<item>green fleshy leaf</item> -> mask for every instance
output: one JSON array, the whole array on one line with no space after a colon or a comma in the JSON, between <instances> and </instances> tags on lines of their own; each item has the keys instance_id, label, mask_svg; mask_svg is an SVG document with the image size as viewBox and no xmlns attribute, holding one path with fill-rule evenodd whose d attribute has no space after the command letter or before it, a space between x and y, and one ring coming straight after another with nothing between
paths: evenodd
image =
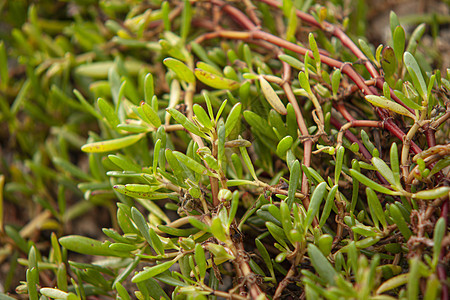
<instances>
[{"instance_id":1,"label":"green fleshy leaf","mask_svg":"<svg viewBox=\"0 0 450 300\"><path fill-rule=\"evenodd\" d=\"M336 279L338 276L338 274L331 264L322 253L316 246L312 244L308 244L308 254L310 258L312 264L314 268L321 278L328 284L332 286L336 284Z\"/></svg>"},{"instance_id":2,"label":"green fleshy leaf","mask_svg":"<svg viewBox=\"0 0 450 300\"><path fill-rule=\"evenodd\" d=\"M81 150L85 152L92 153L106 152L118 150L129 146L138 142L141 138L145 136L145 133L141 133L136 135L131 135L120 138L109 140L91 143L85 145L81 147Z\"/></svg>"},{"instance_id":3,"label":"green fleshy leaf","mask_svg":"<svg viewBox=\"0 0 450 300\"><path fill-rule=\"evenodd\" d=\"M237 82L233 80L219 76L210 72L197 68L194 71L195 76L202 82L207 85L216 89L226 89L233 90L239 88L240 84Z\"/></svg>"},{"instance_id":4,"label":"green fleshy leaf","mask_svg":"<svg viewBox=\"0 0 450 300\"><path fill-rule=\"evenodd\" d=\"M259 80L261 87L261 89L266 99L273 108L279 113L283 115L287 115L287 110L275 91L266 79L262 76L261 77L260 75Z\"/></svg>"},{"instance_id":5,"label":"green fleshy leaf","mask_svg":"<svg viewBox=\"0 0 450 300\"><path fill-rule=\"evenodd\" d=\"M404 107L399 104L398 104L383 97L378 96L374 95L368 95L364 98L373 105L375 106L384 108L393 111L393 112L407 116L414 120L417 119L415 118L417 117Z\"/></svg>"},{"instance_id":6,"label":"green fleshy leaf","mask_svg":"<svg viewBox=\"0 0 450 300\"><path fill-rule=\"evenodd\" d=\"M152 278L159 274L160 274L169 269L176 261L177 260L171 260L173 261L169 261L159 264L158 264L152 267L144 267L144 270L138 273L132 277L131 282L136 283L141 282L150 278Z\"/></svg>"}]
</instances>

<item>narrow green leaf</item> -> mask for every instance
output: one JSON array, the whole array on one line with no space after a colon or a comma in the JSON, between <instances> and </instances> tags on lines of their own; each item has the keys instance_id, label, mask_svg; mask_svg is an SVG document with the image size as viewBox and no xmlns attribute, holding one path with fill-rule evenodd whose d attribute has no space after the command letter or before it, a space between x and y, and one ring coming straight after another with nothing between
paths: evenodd
<instances>
[{"instance_id":1,"label":"narrow green leaf","mask_svg":"<svg viewBox=\"0 0 450 300\"><path fill-rule=\"evenodd\" d=\"M235 221L235 219L234 219L236 215L238 207L239 207L239 193L236 189L236 191L234 191L232 195L231 206L229 212L228 222L227 227L229 228L233 221Z\"/></svg>"},{"instance_id":2,"label":"narrow green leaf","mask_svg":"<svg viewBox=\"0 0 450 300\"><path fill-rule=\"evenodd\" d=\"M301 174L300 169L300 164L298 160L295 160L295 161L292 166L290 172L290 178L289 183L288 196L287 203L289 207L294 203L296 190L298 185L299 179Z\"/></svg>"},{"instance_id":3,"label":"narrow green leaf","mask_svg":"<svg viewBox=\"0 0 450 300\"><path fill-rule=\"evenodd\" d=\"M280 141L277 146L277 148L276 152L279 157L283 158L286 156L286 152L290 149L293 143L293 139L290 135L286 136L282 139Z\"/></svg>"},{"instance_id":4,"label":"narrow green leaf","mask_svg":"<svg viewBox=\"0 0 450 300\"><path fill-rule=\"evenodd\" d=\"M285 241L287 238L285 234L283 229L274 223L269 221L267 222L265 222L265 224L268 229L270 233L277 242L285 248L289 248L288 247Z\"/></svg>"},{"instance_id":5,"label":"narrow green leaf","mask_svg":"<svg viewBox=\"0 0 450 300\"><path fill-rule=\"evenodd\" d=\"M82 151L90 153L107 152L116 150L124 148L129 146L135 143L145 136L145 133L141 133L139 134L126 136L121 138L97 142L87 144L81 147Z\"/></svg>"},{"instance_id":6,"label":"narrow green leaf","mask_svg":"<svg viewBox=\"0 0 450 300\"><path fill-rule=\"evenodd\" d=\"M132 188L128 187L128 188L124 185L114 185L113 187L116 192L132 197L153 200L161 199L165 199L169 198L176 199L176 195L169 193L163 193L153 191L158 187L149 188L148 191L140 191L142 190L135 191L136 188Z\"/></svg>"},{"instance_id":7,"label":"narrow green leaf","mask_svg":"<svg viewBox=\"0 0 450 300\"><path fill-rule=\"evenodd\" d=\"M210 118L206 112L200 105L194 103L193 110L198 121L205 127L209 129L213 129L213 125Z\"/></svg>"},{"instance_id":8,"label":"narrow green leaf","mask_svg":"<svg viewBox=\"0 0 450 300\"><path fill-rule=\"evenodd\" d=\"M181 61L173 58L165 58L163 62L165 66L169 68L171 70L177 75L179 79L183 80L189 83L193 83L195 82L195 78L194 74L191 69L187 66Z\"/></svg>"},{"instance_id":9,"label":"narrow green leaf","mask_svg":"<svg viewBox=\"0 0 450 300\"><path fill-rule=\"evenodd\" d=\"M433 261L432 265L433 269L436 268L439 258L441 251L441 249L442 241L446 233L446 225L445 218L441 217L440 217L436 223L434 230L433 237L433 243L434 241L433 248Z\"/></svg>"},{"instance_id":10,"label":"narrow green leaf","mask_svg":"<svg viewBox=\"0 0 450 300\"><path fill-rule=\"evenodd\" d=\"M217 112L217 114L215 118L215 121L217 124L222 113L225 108L228 101L226 100L224 100L219 108Z\"/></svg>"},{"instance_id":11,"label":"narrow green leaf","mask_svg":"<svg viewBox=\"0 0 450 300\"><path fill-rule=\"evenodd\" d=\"M246 166L254 180L258 180L257 179L256 173L251 160L245 147L241 147L239 148L243 159Z\"/></svg>"},{"instance_id":12,"label":"narrow green leaf","mask_svg":"<svg viewBox=\"0 0 450 300\"><path fill-rule=\"evenodd\" d=\"M158 264L152 267L144 267L144 270L138 273L132 277L131 282L136 283L141 282L150 278L152 278L157 275L162 273L170 268L176 261L177 260L171 260L173 261L169 261L159 264Z\"/></svg>"},{"instance_id":13,"label":"narrow green leaf","mask_svg":"<svg viewBox=\"0 0 450 300\"><path fill-rule=\"evenodd\" d=\"M367 133L363 130L361 130L361 138L365 147L367 148L372 155L374 155L374 151L375 147L372 142L371 142L369 137Z\"/></svg>"},{"instance_id":14,"label":"narrow green leaf","mask_svg":"<svg viewBox=\"0 0 450 300\"><path fill-rule=\"evenodd\" d=\"M214 176L215 175L204 166L193 159L182 153L177 151L172 151L173 155L182 163L187 167L198 174L210 176Z\"/></svg>"},{"instance_id":15,"label":"narrow green leaf","mask_svg":"<svg viewBox=\"0 0 450 300\"><path fill-rule=\"evenodd\" d=\"M384 46L381 43L377 48L375 53L376 63L378 67L381 67L381 53L383 49Z\"/></svg>"},{"instance_id":16,"label":"narrow green leaf","mask_svg":"<svg viewBox=\"0 0 450 300\"><path fill-rule=\"evenodd\" d=\"M221 221L218 217L214 218L213 219L211 225L211 233L219 240L223 242L226 242L227 240L228 239Z\"/></svg>"},{"instance_id":17,"label":"narrow green leaf","mask_svg":"<svg viewBox=\"0 0 450 300\"><path fill-rule=\"evenodd\" d=\"M395 73L396 69L396 59L394 51L390 46L386 46L383 50L381 54L382 58L381 61L381 65L385 74L386 77L390 77Z\"/></svg>"},{"instance_id":18,"label":"narrow green leaf","mask_svg":"<svg viewBox=\"0 0 450 300\"><path fill-rule=\"evenodd\" d=\"M282 201L280 204L280 208L281 220L282 226L286 236L288 237L288 239L292 242L290 238L290 232L293 228L291 214L290 208L286 201Z\"/></svg>"},{"instance_id":19,"label":"narrow green leaf","mask_svg":"<svg viewBox=\"0 0 450 300\"><path fill-rule=\"evenodd\" d=\"M153 175L156 175L159 158L161 145L161 141L162 140L158 139L155 144L154 146L153 153L153 162L152 167Z\"/></svg>"},{"instance_id":20,"label":"narrow green leaf","mask_svg":"<svg viewBox=\"0 0 450 300\"><path fill-rule=\"evenodd\" d=\"M411 230L409 229L407 224L399 208L395 204L391 204L390 207L390 214L398 228L407 241L408 241L412 234Z\"/></svg>"},{"instance_id":21,"label":"narrow green leaf","mask_svg":"<svg viewBox=\"0 0 450 300\"><path fill-rule=\"evenodd\" d=\"M189 0L184 0L184 6L182 14L182 20L181 33L180 35L183 41L186 41L187 37L188 37L191 26L192 16L193 15L192 10L191 4Z\"/></svg>"},{"instance_id":22,"label":"narrow green leaf","mask_svg":"<svg viewBox=\"0 0 450 300\"><path fill-rule=\"evenodd\" d=\"M319 210L322 200L325 194L327 185L325 182L320 182L314 190L313 194L312 194L306 217L304 222L304 226L305 230L311 225L313 220L317 214Z\"/></svg>"},{"instance_id":23,"label":"narrow green leaf","mask_svg":"<svg viewBox=\"0 0 450 300\"><path fill-rule=\"evenodd\" d=\"M248 110L243 112L243 114L246 121L260 133L268 137L272 140L278 140L272 128L271 128L266 120L254 112Z\"/></svg>"},{"instance_id":24,"label":"narrow green leaf","mask_svg":"<svg viewBox=\"0 0 450 300\"><path fill-rule=\"evenodd\" d=\"M152 243L152 246L156 252L160 255L164 255L164 246L160 238L156 233L153 228L150 228L149 232Z\"/></svg>"},{"instance_id":25,"label":"narrow green leaf","mask_svg":"<svg viewBox=\"0 0 450 300\"><path fill-rule=\"evenodd\" d=\"M324 256L328 256L330 254L332 246L333 241L333 237L329 234L325 234L321 236L320 235L318 242L318 244L319 248Z\"/></svg>"},{"instance_id":26,"label":"narrow green leaf","mask_svg":"<svg viewBox=\"0 0 450 300\"><path fill-rule=\"evenodd\" d=\"M337 184L339 180L341 174L344 156L345 151L345 147L341 146L339 146L339 147L336 151L336 163L334 176L335 178L335 184Z\"/></svg>"},{"instance_id":27,"label":"narrow green leaf","mask_svg":"<svg viewBox=\"0 0 450 300\"><path fill-rule=\"evenodd\" d=\"M403 285L407 283L409 275L408 273L404 273L406 274L401 274L391 278L388 280L382 283L378 288L376 292L377 294L381 294L388 291Z\"/></svg>"},{"instance_id":28,"label":"narrow green leaf","mask_svg":"<svg viewBox=\"0 0 450 300\"><path fill-rule=\"evenodd\" d=\"M226 128L225 135L227 138L229 135L238 123L240 117L241 111L241 107L242 107L241 103L236 103L232 108L229 113L226 120L225 125L225 130Z\"/></svg>"},{"instance_id":29,"label":"narrow green leaf","mask_svg":"<svg viewBox=\"0 0 450 300\"><path fill-rule=\"evenodd\" d=\"M162 273L158 275L154 276L154 278L166 284L177 287L178 286L182 287L183 286L188 286L188 284L184 282L173 277L166 272L166 273Z\"/></svg>"},{"instance_id":30,"label":"narrow green leaf","mask_svg":"<svg viewBox=\"0 0 450 300\"><path fill-rule=\"evenodd\" d=\"M375 61L376 61L372 51L370 47L364 40L360 39L358 39L358 42L362 51L367 57L370 60L374 62Z\"/></svg>"},{"instance_id":31,"label":"narrow green leaf","mask_svg":"<svg viewBox=\"0 0 450 300\"><path fill-rule=\"evenodd\" d=\"M418 43L418 42L422 37L427 27L425 23L421 23L423 24L418 25L411 35L409 39L409 43L406 50L408 52L414 54L416 50Z\"/></svg>"},{"instance_id":32,"label":"narrow green leaf","mask_svg":"<svg viewBox=\"0 0 450 300\"><path fill-rule=\"evenodd\" d=\"M143 237L144 237L148 244L154 248L150 234L150 229L147 222L144 217L139 210L132 206L131 210L131 214L133 221L134 222L141 233Z\"/></svg>"},{"instance_id":33,"label":"narrow green leaf","mask_svg":"<svg viewBox=\"0 0 450 300\"><path fill-rule=\"evenodd\" d=\"M410 267L408 280L407 287L407 292L408 298L409 300L413 300L418 299L419 293L419 286L418 281L419 283L421 275L420 272L420 263L419 258L415 257L413 257L409 262Z\"/></svg>"},{"instance_id":34,"label":"narrow green leaf","mask_svg":"<svg viewBox=\"0 0 450 300\"><path fill-rule=\"evenodd\" d=\"M439 298L438 295L438 294L440 290L440 283L438 278L434 274L430 276L429 276L427 280L426 291L423 299L426 300L434 300Z\"/></svg>"},{"instance_id":35,"label":"narrow green leaf","mask_svg":"<svg viewBox=\"0 0 450 300\"><path fill-rule=\"evenodd\" d=\"M130 157L123 155L117 154L119 155L114 155L110 154L112 155L108 155L108 159L121 169L125 171L133 171L137 173L139 173L142 171L142 167L141 167L133 161Z\"/></svg>"},{"instance_id":36,"label":"narrow green leaf","mask_svg":"<svg viewBox=\"0 0 450 300\"><path fill-rule=\"evenodd\" d=\"M262 76L261 77L260 75L259 80L261 87L261 89L266 99L273 108L279 113L283 115L287 115L287 110L275 91L266 79Z\"/></svg>"},{"instance_id":37,"label":"narrow green leaf","mask_svg":"<svg viewBox=\"0 0 450 300\"><path fill-rule=\"evenodd\" d=\"M321 227L322 228L325 224L331 212L332 208L334 204L335 195L338 190L338 186L339 187L336 183L331 189L329 193L328 194L325 205L320 218L319 227Z\"/></svg>"},{"instance_id":38,"label":"narrow green leaf","mask_svg":"<svg viewBox=\"0 0 450 300\"><path fill-rule=\"evenodd\" d=\"M377 157L372 157L371 161L373 165L379 172L390 184L397 187L397 188L401 188L401 186L398 186L394 175L392 171L386 163L381 159Z\"/></svg>"},{"instance_id":39,"label":"narrow green leaf","mask_svg":"<svg viewBox=\"0 0 450 300\"><path fill-rule=\"evenodd\" d=\"M446 186L443 186L438 188L430 190L426 190L420 191L414 194L413 193L413 198L428 200L433 200L438 198L443 197L449 193L450 193L450 187Z\"/></svg>"},{"instance_id":40,"label":"narrow green leaf","mask_svg":"<svg viewBox=\"0 0 450 300\"><path fill-rule=\"evenodd\" d=\"M152 107L152 106L145 102L142 102L140 106L146 118L147 118L151 125L157 128L161 126L161 121L158 115L154 110Z\"/></svg>"},{"instance_id":41,"label":"narrow green leaf","mask_svg":"<svg viewBox=\"0 0 450 300\"><path fill-rule=\"evenodd\" d=\"M234 68L228 65L226 67L225 65L223 72L226 78L231 79L237 81L239 81L239 78Z\"/></svg>"},{"instance_id":42,"label":"narrow green leaf","mask_svg":"<svg viewBox=\"0 0 450 300\"><path fill-rule=\"evenodd\" d=\"M318 71L320 70L320 62L321 64L319 50L317 46L317 44L315 40L314 35L311 31L308 36L310 48L313 52L313 55L316 65ZM320 72L317 73L321 74L320 73Z\"/></svg>"},{"instance_id":43,"label":"narrow green leaf","mask_svg":"<svg viewBox=\"0 0 450 300\"><path fill-rule=\"evenodd\" d=\"M38 294L37 287L39 283L39 273L37 268L33 268L31 269L27 269L26 274L26 278L28 290L29 299L32 300L38 300Z\"/></svg>"},{"instance_id":44,"label":"narrow green leaf","mask_svg":"<svg viewBox=\"0 0 450 300\"><path fill-rule=\"evenodd\" d=\"M308 79L307 74L306 76L305 72L300 72L298 76L301 87L309 94L311 95L312 93L310 85Z\"/></svg>"},{"instance_id":45,"label":"narrow green leaf","mask_svg":"<svg viewBox=\"0 0 450 300\"><path fill-rule=\"evenodd\" d=\"M363 184L371 188L376 191L386 194L391 195L398 195L398 192L392 191L377 183L368 178L359 172L355 170L351 169L350 174Z\"/></svg>"},{"instance_id":46,"label":"narrow green leaf","mask_svg":"<svg viewBox=\"0 0 450 300\"><path fill-rule=\"evenodd\" d=\"M70 235L59 238L59 243L65 248L71 251L79 253L88 255L109 256L127 257L131 254L125 253L114 251L109 248L109 242L103 243L97 240L82 236L74 235Z\"/></svg>"},{"instance_id":47,"label":"narrow green leaf","mask_svg":"<svg viewBox=\"0 0 450 300\"><path fill-rule=\"evenodd\" d=\"M190 224L202 231L207 232L211 232L210 227L204 223L197 219L193 217L190 217L189 220Z\"/></svg>"},{"instance_id":48,"label":"narrow green leaf","mask_svg":"<svg viewBox=\"0 0 450 300\"><path fill-rule=\"evenodd\" d=\"M447 157L447 158L439 160L435 165L431 171L429 175L430 177L437 173L443 169L450 165L450 157Z\"/></svg>"},{"instance_id":49,"label":"narrow green leaf","mask_svg":"<svg viewBox=\"0 0 450 300\"><path fill-rule=\"evenodd\" d=\"M222 118L217 123L217 159L219 166L220 167L225 158L225 136L226 134L225 129L225 125Z\"/></svg>"},{"instance_id":50,"label":"narrow green leaf","mask_svg":"<svg viewBox=\"0 0 450 300\"><path fill-rule=\"evenodd\" d=\"M292 67L298 70L302 70L304 67L304 63L299 60L289 55L283 54L277 56L282 61L286 62L288 64Z\"/></svg>"},{"instance_id":51,"label":"narrow green leaf","mask_svg":"<svg viewBox=\"0 0 450 300\"><path fill-rule=\"evenodd\" d=\"M418 104L413 100L408 97L406 97L406 95L400 91L396 90L394 90L394 93L404 104L413 109L421 111L426 107L424 107Z\"/></svg>"},{"instance_id":52,"label":"narrow green leaf","mask_svg":"<svg viewBox=\"0 0 450 300\"><path fill-rule=\"evenodd\" d=\"M390 160L392 172L394 177L394 181L396 186L401 186L400 179L400 169L399 164L398 151L396 143L395 142L391 145L390 152Z\"/></svg>"},{"instance_id":53,"label":"narrow green leaf","mask_svg":"<svg viewBox=\"0 0 450 300\"><path fill-rule=\"evenodd\" d=\"M394 31L393 36L393 45L395 54L397 61L401 64L403 58L403 54L405 49L405 33L404 29L400 26L397 26Z\"/></svg>"},{"instance_id":54,"label":"narrow green leaf","mask_svg":"<svg viewBox=\"0 0 450 300\"><path fill-rule=\"evenodd\" d=\"M392 100L390 94L390 88L388 83L386 82L384 82L383 85L383 94L384 98L389 99L387 100Z\"/></svg>"},{"instance_id":55,"label":"narrow green leaf","mask_svg":"<svg viewBox=\"0 0 450 300\"><path fill-rule=\"evenodd\" d=\"M187 130L192 133L201 137L206 138L208 137L196 126L196 125L180 112L177 110L173 108L168 108L166 109L173 118Z\"/></svg>"},{"instance_id":56,"label":"narrow green leaf","mask_svg":"<svg viewBox=\"0 0 450 300\"><path fill-rule=\"evenodd\" d=\"M196 262L199 270L200 278L203 279L205 278L206 270L207 266L206 263L206 259L204 250L201 244L199 243L197 243L195 247L195 254L194 252L195 260Z\"/></svg>"},{"instance_id":57,"label":"narrow green leaf","mask_svg":"<svg viewBox=\"0 0 450 300\"><path fill-rule=\"evenodd\" d=\"M166 149L165 152L165 156L167 161L169 165L173 171L173 173L179 181L179 182L183 182L187 179L185 178L189 178L193 177L193 173L183 164L181 164L170 149Z\"/></svg>"},{"instance_id":58,"label":"narrow green leaf","mask_svg":"<svg viewBox=\"0 0 450 300\"><path fill-rule=\"evenodd\" d=\"M434 73L430 78L429 81L427 91L427 96L429 99L432 93L432 90L435 82L436 76Z\"/></svg>"},{"instance_id":59,"label":"narrow green leaf","mask_svg":"<svg viewBox=\"0 0 450 300\"><path fill-rule=\"evenodd\" d=\"M319 275L322 279L326 281L326 283L332 286L336 284L336 279L338 276L338 274L331 264L322 253L316 246L312 244L308 244L308 254L310 258L312 264Z\"/></svg>"},{"instance_id":60,"label":"narrow green leaf","mask_svg":"<svg viewBox=\"0 0 450 300\"><path fill-rule=\"evenodd\" d=\"M176 237L188 237L193 234L197 233L199 230L196 228L182 229L178 228L174 228L164 225L158 225L157 228L163 232Z\"/></svg>"},{"instance_id":61,"label":"narrow green leaf","mask_svg":"<svg viewBox=\"0 0 450 300\"><path fill-rule=\"evenodd\" d=\"M412 79L414 87L415 87L420 95L421 95L422 99L426 100L427 98L427 87L426 85L419 66L416 61L414 57L411 53L407 52L405 52L403 56L404 60L404 63L407 68L408 72Z\"/></svg>"},{"instance_id":62,"label":"narrow green leaf","mask_svg":"<svg viewBox=\"0 0 450 300\"><path fill-rule=\"evenodd\" d=\"M375 106L384 108L392 111L399 114L407 116L415 120L416 118L417 117L404 107L399 104L398 104L383 97L378 96L374 95L368 95L364 98L373 105Z\"/></svg>"},{"instance_id":63,"label":"narrow green leaf","mask_svg":"<svg viewBox=\"0 0 450 300\"><path fill-rule=\"evenodd\" d=\"M154 82L153 75L150 73L149 73L145 76L144 81L144 99L146 103L150 103L154 95Z\"/></svg>"},{"instance_id":64,"label":"narrow green leaf","mask_svg":"<svg viewBox=\"0 0 450 300\"><path fill-rule=\"evenodd\" d=\"M396 28L401 25L400 24L398 18L398 17L394 11L391 11L390 14L389 19L390 17L390 26L391 36L394 37L394 33Z\"/></svg>"},{"instance_id":65,"label":"narrow green leaf","mask_svg":"<svg viewBox=\"0 0 450 300\"><path fill-rule=\"evenodd\" d=\"M201 69L197 68L194 71L195 76L202 82L207 85L216 89L226 89L233 90L239 88L240 84L237 82L233 80L219 76Z\"/></svg>"},{"instance_id":66,"label":"narrow green leaf","mask_svg":"<svg viewBox=\"0 0 450 300\"><path fill-rule=\"evenodd\" d=\"M127 291L120 282L117 282L114 286L117 291L118 294L122 300L131 300L131 298L128 293Z\"/></svg>"},{"instance_id":67,"label":"narrow green leaf","mask_svg":"<svg viewBox=\"0 0 450 300\"><path fill-rule=\"evenodd\" d=\"M0 76L2 88L6 88L8 86L9 80L8 64L8 60L6 50L6 48L3 40L1 41L0 42Z\"/></svg>"},{"instance_id":68,"label":"narrow green leaf","mask_svg":"<svg viewBox=\"0 0 450 300\"><path fill-rule=\"evenodd\" d=\"M378 222L382 223L383 228L386 228L387 224L384 212L382 207L380 201L373 190L367 186L366 191L367 199L369 207L370 212L374 223L376 228L378 228Z\"/></svg>"},{"instance_id":69,"label":"narrow green leaf","mask_svg":"<svg viewBox=\"0 0 450 300\"><path fill-rule=\"evenodd\" d=\"M268 252L262 243L259 239L255 239L255 243L258 250L263 260L272 276L273 278L274 274L274 273L272 261Z\"/></svg>"},{"instance_id":70,"label":"narrow green leaf","mask_svg":"<svg viewBox=\"0 0 450 300\"><path fill-rule=\"evenodd\" d=\"M257 216L262 219L262 220L271 222L278 226L282 227L281 219L279 216L275 216L267 210L259 209L261 210L257 210Z\"/></svg>"},{"instance_id":71,"label":"narrow green leaf","mask_svg":"<svg viewBox=\"0 0 450 300\"><path fill-rule=\"evenodd\" d=\"M332 85L332 89L333 95L337 95L338 90L340 85L341 76L341 72L340 69L337 69L333 72L331 81Z\"/></svg>"}]
</instances>

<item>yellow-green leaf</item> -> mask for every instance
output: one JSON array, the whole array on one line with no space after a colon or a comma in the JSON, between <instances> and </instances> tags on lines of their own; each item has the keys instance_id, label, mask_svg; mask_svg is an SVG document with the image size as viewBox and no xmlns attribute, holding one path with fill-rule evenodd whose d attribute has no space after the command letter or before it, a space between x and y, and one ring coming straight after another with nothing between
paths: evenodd
<instances>
[{"instance_id":1,"label":"yellow-green leaf","mask_svg":"<svg viewBox=\"0 0 450 300\"><path fill-rule=\"evenodd\" d=\"M415 120L416 118L417 117L401 105L389 100L384 97L382 97L374 95L368 95L364 98L373 105L375 106L384 108L399 114L407 116Z\"/></svg>"},{"instance_id":2,"label":"yellow-green leaf","mask_svg":"<svg viewBox=\"0 0 450 300\"><path fill-rule=\"evenodd\" d=\"M202 82L207 85L214 88L219 89L226 89L233 90L239 88L239 83L233 80L222 77L206 71L201 69L196 68L194 72L196 77Z\"/></svg>"},{"instance_id":3,"label":"yellow-green leaf","mask_svg":"<svg viewBox=\"0 0 450 300\"><path fill-rule=\"evenodd\" d=\"M287 112L286 108L272 87L269 83L264 77L260 76L259 79L261 87L261 89L266 99L273 108L279 113L286 116Z\"/></svg>"},{"instance_id":4,"label":"yellow-green leaf","mask_svg":"<svg viewBox=\"0 0 450 300\"><path fill-rule=\"evenodd\" d=\"M131 145L135 143L145 136L145 133L139 133L141 134L127 136L125 137L97 142L86 144L81 147L82 151L90 153L95 153L112 151L124 148Z\"/></svg>"},{"instance_id":5,"label":"yellow-green leaf","mask_svg":"<svg viewBox=\"0 0 450 300\"><path fill-rule=\"evenodd\" d=\"M172 58L165 58L163 62L168 68L175 72L179 79L186 81L186 82L191 83L195 82L195 77L191 69L184 64L184 63L179 60Z\"/></svg>"}]
</instances>

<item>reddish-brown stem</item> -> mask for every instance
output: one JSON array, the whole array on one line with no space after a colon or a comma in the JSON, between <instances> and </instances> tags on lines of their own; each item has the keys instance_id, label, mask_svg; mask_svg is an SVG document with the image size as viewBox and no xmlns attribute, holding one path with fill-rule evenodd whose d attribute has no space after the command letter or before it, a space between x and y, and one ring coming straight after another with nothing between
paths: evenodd
<instances>
[{"instance_id":1,"label":"reddish-brown stem","mask_svg":"<svg viewBox=\"0 0 450 300\"><path fill-rule=\"evenodd\" d=\"M428 127L424 132L425 136L427 140L428 147L432 147L436 146L436 144L435 131L428 126L426 127Z\"/></svg>"},{"instance_id":2,"label":"reddish-brown stem","mask_svg":"<svg viewBox=\"0 0 450 300\"><path fill-rule=\"evenodd\" d=\"M220 0L211 0L211 3L221 7L221 9L231 16L235 21L248 30L251 30L256 29L257 26L241 11L225 2Z\"/></svg>"},{"instance_id":3,"label":"reddish-brown stem","mask_svg":"<svg viewBox=\"0 0 450 300\"><path fill-rule=\"evenodd\" d=\"M284 82L282 86L286 94L289 101L293 107L296 117L298 126L302 135L307 136L309 135L306 124L304 120L299 106L288 82L291 76L291 70L290 66L286 63L282 61L283 69L283 77L282 79ZM306 139L303 144L304 146L304 165L309 167L311 162L311 155L313 143L312 139ZM301 190L304 195L308 195L308 191L309 187L305 172L303 173L302 182L302 186ZM303 204L307 210L309 204L308 197L304 197Z\"/></svg>"},{"instance_id":4,"label":"reddish-brown stem","mask_svg":"<svg viewBox=\"0 0 450 300\"><path fill-rule=\"evenodd\" d=\"M338 104L334 103L333 104L334 108L339 111L344 118L348 121L355 121L356 119L352 116L351 115L345 107L343 103L341 102L336 103Z\"/></svg>"},{"instance_id":5,"label":"reddish-brown stem","mask_svg":"<svg viewBox=\"0 0 450 300\"><path fill-rule=\"evenodd\" d=\"M359 150L364 157L365 158L368 160L369 160L373 157L372 156L368 150L367 150L363 144L354 134L349 131L346 131L345 134L346 138L351 142L353 143L357 143L359 147ZM333 117L331 117L330 120L331 125L333 125L336 129L340 130L342 126L339 122L338 120L337 120Z\"/></svg>"},{"instance_id":6,"label":"reddish-brown stem","mask_svg":"<svg viewBox=\"0 0 450 300\"><path fill-rule=\"evenodd\" d=\"M325 21L320 23L311 15L297 9L296 13L297 17L313 26L317 27L331 34L339 39L342 43L345 46L359 59L365 62L366 68L374 79L380 76L376 68L372 65L368 59L364 54L344 32L339 28ZM273 7L281 8L282 3L274 0L257 0L263 2Z\"/></svg>"},{"instance_id":7,"label":"reddish-brown stem","mask_svg":"<svg viewBox=\"0 0 450 300\"><path fill-rule=\"evenodd\" d=\"M346 47L352 51L357 58L365 61L365 65L372 78L378 79L380 76L377 70L370 62L364 54L342 30L331 24L325 21L320 24L313 16L299 10L296 13L299 18L313 26L315 26L337 37ZM392 119L385 119L389 117L385 109L376 108L378 115L386 122L385 127L388 130L401 140L406 136L404 132L393 123ZM367 86L364 82L364 84L357 83L363 79L351 67L345 69L350 69L353 71L345 72L357 85L360 90L366 95L375 94ZM321 61L326 64L338 68L342 68L345 64L340 61L338 65L334 65L335 60L330 61L325 56L321 56ZM272 0L258 0L274 7L280 8L282 4L280 2ZM411 150L416 154L422 151L413 141L411 144ZM306 55L296 49L286 48L295 52ZM382 87L383 81L381 80L377 80L377 85ZM395 99L401 102L395 95L394 94Z\"/></svg>"},{"instance_id":8,"label":"reddish-brown stem","mask_svg":"<svg viewBox=\"0 0 450 300\"><path fill-rule=\"evenodd\" d=\"M406 135L393 121L393 119L389 118L384 121L384 127L392 133L398 138L402 140L407 136ZM411 140L411 145L410 150L415 154L422 152L422 151L419 146L412 141Z\"/></svg>"}]
</instances>

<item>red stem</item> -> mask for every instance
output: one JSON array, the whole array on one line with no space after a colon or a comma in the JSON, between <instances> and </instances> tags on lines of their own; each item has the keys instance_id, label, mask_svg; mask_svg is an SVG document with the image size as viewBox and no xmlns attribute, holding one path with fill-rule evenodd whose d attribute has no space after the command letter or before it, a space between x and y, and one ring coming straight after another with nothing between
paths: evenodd
<instances>
[{"instance_id":1,"label":"red stem","mask_svg":"<svg viewBox=\"0 0 450 300\"><path fill-rule=\"evenodd\" d=\"M309 134L308 130L301 111L297 101L293 101L296 99L288 82L291 76L291 67L286 63L282 61L283 69L283 77L282 77L285 82L282 86L285 92L289 96L287 97L293 108L295 113L298 126L302 135L307 137ZM308 139L303 142L304 148L304 165L308 167L311 165L311 156L313 145L313 141L310 139ZM308 183L307 178L305 173L303 173L302 182L302 186L301 190L304 195L308 195L309 186ZM309 206L309 201L307 197L302 201L307 210Z\"/></svg>"}]
</instances>

